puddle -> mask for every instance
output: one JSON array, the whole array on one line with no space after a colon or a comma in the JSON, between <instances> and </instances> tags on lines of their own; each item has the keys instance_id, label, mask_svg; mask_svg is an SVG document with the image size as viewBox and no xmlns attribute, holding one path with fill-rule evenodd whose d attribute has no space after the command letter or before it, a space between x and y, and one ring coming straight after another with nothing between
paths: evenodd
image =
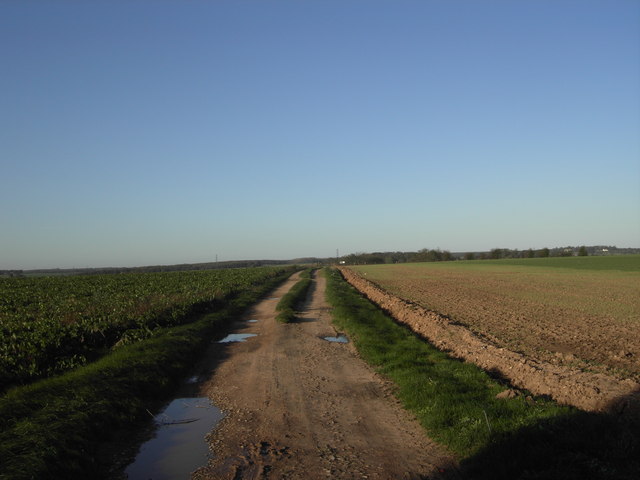
<instances>
[{"instance_id":1,"label":"puddle","mask_svg":"<svg viewBox=\"0 0 640 480\"><path fill-rule=\"evenodd\" d=\"M276 300L280 298L281 297L268 297L267 300Z\"/></svg>"},{"instance_id":2,"label":"puddle","mask_svg":"<svg viewBox=\"0 0 640 480\"><path fill-rule=\"evenodd\" d=\"M241 342L243 342L248 338L252 337L257 336L257 334L249 333L247 334L230 334L218 342L219 343Z\"/></svg>"},{"instance_id":3,"label":"puddle","mask_svg":"<svg viewBox=\"0 0 640 480\"><path fill-rule=\"evenodd\" d=\"M256 319L251 319L246 322L250 323L256 323L259 321Z\"/></svg>"},{"instance_id":4,"label":"puddle","mask_svg":"<svg viewBox=\"0 0 640 480\"><path fill-rule=\"evenodd\" d=\"M205 437L224 416L220 410L211 404L208 398L204 397L197 398L182 398L176 399L169 404L164 411L154 418L158 426L155 437L143 444L134 461L124 472L129 480L165 480L185 478L189 478L191 472L207 464L209 453L209 449Z\"/></svg>"},{"instance_id":5,"label":"puddle","mask_svg":"<svg viewBox=\"0 0 640 480\"><path fill-rule=\"evenodd\" d=\"M328 342L343 343L348 343L348 338L344 335L340 335L336 337L326 336L328 337L321 337L325 340L330 341Z\"/></svg>"}]
</instances>

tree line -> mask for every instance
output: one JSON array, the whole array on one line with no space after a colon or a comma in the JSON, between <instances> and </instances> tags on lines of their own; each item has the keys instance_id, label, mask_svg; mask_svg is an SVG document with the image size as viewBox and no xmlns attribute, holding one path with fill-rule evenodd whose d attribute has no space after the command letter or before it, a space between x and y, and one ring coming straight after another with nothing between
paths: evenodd
<instances>
[{"instance_id":1,"label":"tree line","mask_svg":"<svg viewBox=\"0 0 640 480\"><path fill-rule=\"evenodd\" d=\"M433 262L463 260L501 259L512 258L539 258L569 256L584 256L601 254L602 247L591 247L581 246L579 247L568 247L532 249L523 250L503 248L495 248L487 252L461 252L453 253L447 250L425 248L415 252L379 252L367 253L361 252L349 254L338 259L340 263L349 265L406 263L417 262Z\"/></svg>"}]
</instances>

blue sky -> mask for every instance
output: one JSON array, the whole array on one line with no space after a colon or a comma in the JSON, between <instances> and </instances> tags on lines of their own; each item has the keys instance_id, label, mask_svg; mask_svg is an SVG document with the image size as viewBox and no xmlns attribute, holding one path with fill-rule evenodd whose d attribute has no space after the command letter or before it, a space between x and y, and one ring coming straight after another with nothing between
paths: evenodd
<instances>
[{"instance_id":1,"label":"blue sky","mask_svg":"<svg viewBox=\"0 0 640 480\"><path fill-rule=\"evenodd\" d=\"M175 1L148 2L4 1L0 5L0 268L24 268L149 265L244 259L279 259L379 251L437 248L459 251L593 244L640 247L640 3L636 1L246 1Z\"/></svg>"}]
</instances>

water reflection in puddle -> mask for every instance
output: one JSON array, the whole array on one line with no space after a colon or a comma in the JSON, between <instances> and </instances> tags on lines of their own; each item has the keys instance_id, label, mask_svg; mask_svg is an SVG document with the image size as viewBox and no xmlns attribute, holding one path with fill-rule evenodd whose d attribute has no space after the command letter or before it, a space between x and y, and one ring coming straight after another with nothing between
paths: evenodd
<instances>
[{"instance_id":1,"label":"water reflection in puddle","mask_svg":"<svg viewBox=\"0 0 640 480\"><path fill-rule=\"evenodd\" d=\"M208 398L199 398L179 398L170 403L162 413L155 417L158 428L154 438L143 444L135 460L125 471L128 479L134 479L145 480L149 479L158 480L188 478L191 471L207 464L209 451L205 437L224 416L220 410L211 404Z\"/></svg>"},{"instance_id":2,"label":"water reflection in puddle","mask_svg":"<svg viewBox=\"0 0 640 480\"><path fill-rule=\"evenodd\" d=\"M218 342L219 343L240 342L242 342L251 337L257 336L257 334L249 333L245 334L230 334Z\"/></svg>"},{"instance_id":3,"label":"water reflection in puddle","mask_svg":"<svg viewBox=\"0 0 640 480\"><path fill-rule=\"evenodd\" d=\"M250 323L256 323L259 321L256 319L251 319L246 322Z\"/></svg>"},{"instance_id":4,"label":"water reflection in puddle","mask_svg":"<svg viewBox=\"0 0 640 480\"><path fill-rule=\"evenodd\" d=\"M341 343L348 343L348 338L344 335L340 335L336 337L327 336L322 338L330 342Z\"/></svg>"}]
</instances>

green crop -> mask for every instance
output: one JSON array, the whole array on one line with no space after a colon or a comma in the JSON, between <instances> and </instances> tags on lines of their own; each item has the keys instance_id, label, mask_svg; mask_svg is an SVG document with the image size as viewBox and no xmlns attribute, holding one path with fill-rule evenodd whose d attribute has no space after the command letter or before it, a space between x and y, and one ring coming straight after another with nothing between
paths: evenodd
<instances>
[{"instance_id":1,"label":"green crop","mask_svg":"<svg viewBox=\"0 0 640 480\"><path fill-rule=\"evenodd\" d=\"M159 408L185 378L206 349L228 333L230 326L248 307L272 290L294 271L295 267L289 268L248 270L225 274L231 279L239 278L236 289L215 304L215 312L193 316L187 324L155 330L153 337L125 345L89 364L60 375L13 388L0 398L0 479L25 480L37 478L62 479L110 478L109 471L124 439L130 436L148 420L149 414Z\"/></svg>"},{"instance_id":2,"label":"green crop","mask_svg":"<svg viewBox=\"0 0 640 480\"><path fill-rule=\"evenodd\" d=\"M190 321L194 314L212 310L222 301L235 294L238 290L263 281L278 274L283 269L274 267L155 273L136 273L81 276L0 279L0 393L12 386L26 384L38 379L52 376L91 362L111 350L154 336L161 328L176 326Z\"/></svg>"},{"instance_id":3,"label":"green crop","mask_svg":"<svg viewBox=\"0 0 640 480\"><path fill-rule=\"evenodd\" d=\"M613 255L611 256L569 257L557 257L517 259L484 260L455 262L462 267L476 265L498 265L507 266L512 265L532 267L537 267L560 268L582 270L614 270L632 272L640 272L640 255Z\"/></svg>"}]
</instances>

